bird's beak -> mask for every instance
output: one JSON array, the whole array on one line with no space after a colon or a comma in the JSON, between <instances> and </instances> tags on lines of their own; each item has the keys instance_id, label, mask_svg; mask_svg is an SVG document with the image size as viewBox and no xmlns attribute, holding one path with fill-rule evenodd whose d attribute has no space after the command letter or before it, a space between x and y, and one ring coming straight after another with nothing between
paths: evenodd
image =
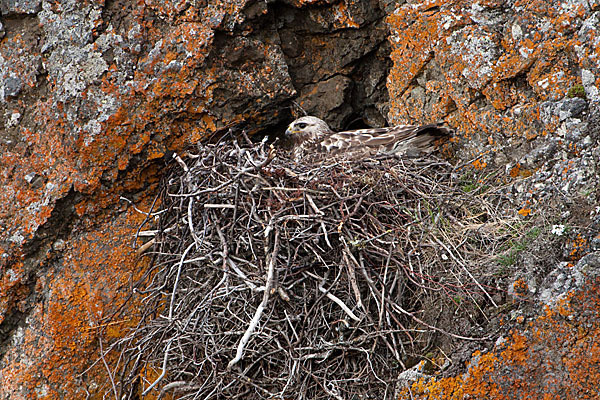
<instances>
[{"instance_id":1,"label":"bird's beak","mask_svg":"<svg viewBox=\"0 0 600 400\"><path fill-rule=\"evenodd\" d=\"M288 127L285 132L285 136L288 138L289 138L294 134L299 132L296 130L294 130L290 127Z\"/></svg>"}]
</instances>

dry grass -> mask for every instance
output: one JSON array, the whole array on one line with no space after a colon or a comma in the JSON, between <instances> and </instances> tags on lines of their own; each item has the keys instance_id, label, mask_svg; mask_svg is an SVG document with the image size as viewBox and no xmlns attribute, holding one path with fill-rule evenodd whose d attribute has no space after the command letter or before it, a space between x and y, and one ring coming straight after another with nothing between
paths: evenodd
<instances>
[{"instance_id":1,"label":"dry grass","mask_svg":"<svg viewBox=\"0 0 600 400\"><path fill-rule=\"evenodd\" d=\"M115 344L121 353L116 383L119 398L133 398L150 393L188 399L253 398L317 399L392 398L398 374L413 363L438 336L456 340L481 340L474 329L499 302L497 260L515 234L515 217L506 217L501 208L506 202L501 190L492 188L495 176L484 178L456 173L459 169L437 159L401 161L393 157L355 161L334 161L313 167L296 164L264 143L243 148L236 143L202 146L196 155L178 163L166 179L154 219L153 243L142 256L152 258L153 269L139 284L145 316L128 337ZM453 320L469 320L471 331Z\"/></svg>"}]
</instances>

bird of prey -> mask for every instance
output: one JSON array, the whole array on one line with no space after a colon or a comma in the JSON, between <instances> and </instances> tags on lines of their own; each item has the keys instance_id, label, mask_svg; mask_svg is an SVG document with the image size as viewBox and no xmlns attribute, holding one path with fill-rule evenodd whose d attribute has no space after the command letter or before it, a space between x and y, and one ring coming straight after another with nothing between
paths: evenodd
<instances>
[{"instance_id":1,"label":"bird of prey","mask_svg":"<svg viewBox=\"0 0 600 400\"><path fill-rule=\"evenodd\" d=\"M296 161L305 160L323 160L329 158L346 158L353 159L381 154L397 155L427 153L435 150L443 140L448 138L454 132L441 124L415 125L400 125L391 127L335 132L322 120L313 116L304 116L293 121L286 130L286 135L293 146L292 151L293 156Z\"/></svg>"}]
</instances>

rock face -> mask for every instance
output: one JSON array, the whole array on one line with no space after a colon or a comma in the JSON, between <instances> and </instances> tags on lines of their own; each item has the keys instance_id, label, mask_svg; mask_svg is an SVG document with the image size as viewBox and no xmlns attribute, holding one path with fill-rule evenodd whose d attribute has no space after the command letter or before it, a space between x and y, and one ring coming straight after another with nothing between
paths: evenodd
<instances>
[{"instance_id":1,"label":"rock face","mask_svg":"<svg viewBox=\"0 0 600 400\"><path fill-rule=\"evenodd\" d=\"M446 120L458 127L462 142L460 156L464 161L477 158L476 168L492 165L504 166L511 177L526 177L539 170L538 185L528 187L529 197L523 200L523 207L528 210L553 189L543 183L550 178L566 194L575 182L579 185L591 187L590 177L594 174L594 157L598 131L586 122L590 104L595 105L600 99L598 90L600 61L598 29L599 7L597 2L534 1L509 3L500 1L472 2L468 1L438 2L418 2L401 6L388 13L393 66L388 77L390 100L389 123Z\"/></svg>"},{"instance_id":2,"label":"rock face","mask_svg":"<svg viewBox=\"0 0 600 400\"><path fill-rule=\"evenodd\" d=\"M600 3L596 1L444 1L389 2L384 0L258 1L253 0L108 2L42 1L0 1L0 285L0 398L64 398L101 397L111 385L101 361L88 370L108 341L121 336L137 317L133 306L126 319L106 326L105 321L123 305L137 277L146 272L144 263L136 261L132 238L147 215L143 212L151 209L168 151L180 151L200 140L243 127L251 133L275 133L301 110L322 117L337 129L359 121L368 125L445 120L459 132L457 155L477 169L501 166L515 191L515 201L524 216L543 206L544 199L559 194L571 200L584 191L586 204L596 200L598 148L597 103L600 99ZM545 368L539 360L540 347L550 336L558 347L580 349L570 359L548 358L560 371L574 367L577 372L551 382L549 377L527 383L529 392L581 396L598 387L598 320L557 337L552 319L560 320L560 310L535 325L528 334L515 333L508 344L473 363L485 369L485 379L457 378L442 389L446 398L486 393L490 380L509 375L515 377L514 385L493 389L497 399L514 396L520 391L517 377L526 380ZM590 314L587 303L598 302L598 290L576 288L574 293L586 293L586 306L570 302L577 323L579 313ZM593 366L584 378L581 363Z\"/></svg>"}]
</instances>

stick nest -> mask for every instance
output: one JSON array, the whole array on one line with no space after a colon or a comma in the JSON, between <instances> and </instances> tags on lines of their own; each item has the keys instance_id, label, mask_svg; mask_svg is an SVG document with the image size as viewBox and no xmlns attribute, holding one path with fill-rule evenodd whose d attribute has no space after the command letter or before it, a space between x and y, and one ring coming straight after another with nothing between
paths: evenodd
<instances>
[{"instance_id":1,"label":"stick nest","mask_svg":"<svg viewBox=\"0 0 600 400\"><path fill-rule=\"evenodd\" d=\"M243 148L236 143L205 145L186 160L179 159L164 182L162 193L151 218L154 230L139 233L155 236L143 257L150 257L152 268L139 284L139 299L144 316L128 337L119 341L121 377L116 383L122 399L151 393L189 399L253 398L344 399L393 398L399 373L416 363L438 341L480 340L476 330L485 320L489 309L496 306L498 278L490 270L496 259L489 255L505 243L511 222L498 210L503 196L480 182L472 189L448 162L437 159L376 158L353 161L333 161L311 166L298 164L264 142Z\"/></svg>"}]
</instances>

